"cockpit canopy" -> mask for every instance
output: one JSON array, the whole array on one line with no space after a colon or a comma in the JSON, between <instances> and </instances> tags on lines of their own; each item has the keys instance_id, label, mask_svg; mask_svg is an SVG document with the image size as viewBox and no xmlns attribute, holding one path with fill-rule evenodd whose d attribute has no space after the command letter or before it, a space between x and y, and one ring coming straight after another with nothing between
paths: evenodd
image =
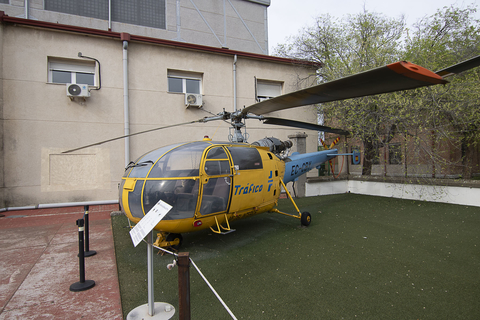
<instances>
[{"instance_id":1,"label":"cockpit canopy","mask_svg":"<svg viewBox=\"0 0 480 320\"><path fill-rule=\"evenodd\" d=\"M227 211L231 190L232 169L240 170L251 169L261 169L263 166L261 157L257 149L244 144L232 145L227 145L206 141L198 141L185 144L175 144L154 150L142 156L136 161L129 164L126 169L120 190L120 203L123 203L121 197L128 195L128 209L133 217L142 218L160 199L173 206L171 210L163 220L193 218L197 209L201 215ZM201 191L201 203L199 209L197 207L200 189ZM124 188L131 189L128 193L123 193ZM209 178L200 180L201 174Z\"/></svg>"},{"instance_id":2,"label":"cockpit canopy","mask_svg":"<svg viewBox=\"0 0 480 320\"><path fill-rule=\"evenodd\" d=\"M135 178L164 178L175 177L198 176L201 158L204 151L211 144L204 142L196 142L185 145L178 144L162 147L146 154L142 156L136 161L127 167L124 177Z\"/></svg>"}]
</instances>

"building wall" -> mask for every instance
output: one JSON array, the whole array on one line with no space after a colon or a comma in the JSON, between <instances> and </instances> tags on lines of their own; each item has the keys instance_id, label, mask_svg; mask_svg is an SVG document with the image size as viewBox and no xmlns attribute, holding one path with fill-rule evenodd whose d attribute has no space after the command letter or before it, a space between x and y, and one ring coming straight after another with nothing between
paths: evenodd
<instances>
[{"instance_id":1,"label":"building wall","mask_svg":"<svg viewBox=\"0 0 480 320\"><path fill-rule=\"evenodd\" d=\"M125 160L125 145L123 139L66 154L62 151L124 135L123 47L120 39L76 32L72 33L52 29L27 27L20 24L2 23L0 27L0 42L2 49L1 75L3 88L0 93L3 98L3 135L4 150L2 159L4 176L3 187L0 194L4 206L21 206L45 203L72 202L117 199L117 187L124 172ZM225 110L233 112L233 69L234 55L225 50L220 53L211 50L189 49L129 40L128 52L130 131L134 132L199 119ZM239 108L255 103L255 78L283 82L283 94L296 89L298 76L305 77L312 69L297 66L274 58L244 55L237 58L237 100ZM78 51L101 62L101 90L91 90L91 97L71 100L66 96L66 85L48 83L48 57L78 59ZM129 161L152 149L178 142L200 140L207 134L215 140L226 141L229 126L221 121L181 126L132 137ZM169 69L203 73L203 96L205 104L202 109L185 107L184 94L168 93L167 74ZM246 120L251 142L266 136L273 136L284 140L298 130L272 126L267 129L258 120ZM316 113L310 106L278 112L274 115L302 121L316 122ZM316 132L308 132L307 152L316 150Z\"/></svg>"},{"instance_id":2,"label":"building wall","mask_svg":"<svg viewBox=\"0 0 480 320\"><path fill-rule=\"evenodd\" d=\"M0 11L4 11L8 16L25 18L25 2L29 3L29 18L31 19L103 30L110 30L114 32L123 32L150 37L179 41L215 47L225 47L231 49L264 54L268 54L267 11L271 1L228 0L165 0L166 29L147 27L113 21L109 22L108 18L99 19L45 10L45 0L10 0L10 4L0 4Z\"/></svg>"},{"instance_id":3,"label":"building wall","mask_svg":"<svg viewBox=\"0 0 480 320\"><path fill-rule=\"evenodd\" d=\"M122 70L116 66L115 60L121 61L122 57L120 42L110 42L97 38L90 38L21 27L4 27L4 49L3 53L4 79L4 161L11 164L4 168L5 176L5 197L7 206L13 204L56 202L66 198L70 201L85 200L113 187L110 176L122 171L122 166L108 160L109 154L101 150L88 150L80 155L63 155L59 154L76 141L82 144L91 142L94 137L101 139L118 135L123 127L123 111ZM47 60L48 56L61 57L76 57L79 47L85 52L91 52L104 62L102 73L111 75L102 80L102 94L94 95L86 100L70 100L66 95L65 85L47 83ZM89 163L100 163L92 169ZM75 192L83 189L83 196ZM119 149L114 144L108 148Z\"/></svg>"},{"instance_id":4,"label":"building wall","mask_svg":"<svg viewBox=\"0 0 480 320\"><path fill-rule=\"evenodd\" d=\"M5 197L4 192L5 188L4 187L4 162L3 164L4 159L3 154L4 156L4 138L3 134L4 130L3 101L3 63L0 63L0 156L0 207L4 207L5 205L4 201ZM0 56L4 56L3 47L3 25L0 24Z\"/></svg>"}]
</instances>

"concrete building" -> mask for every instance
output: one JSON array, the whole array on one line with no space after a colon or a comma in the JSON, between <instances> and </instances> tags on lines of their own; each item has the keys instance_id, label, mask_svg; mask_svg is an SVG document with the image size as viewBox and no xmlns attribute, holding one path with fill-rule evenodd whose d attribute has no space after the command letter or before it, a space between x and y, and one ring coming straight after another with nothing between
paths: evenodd
<instances>
[{"instance_id":1,"label":"concrete building","mask_svg":"<svg viewBox=\"0 0 480 320\"><path fill-rule=\"evenodd\" d=\"M221 121L177 126L132 137L128 140L117 140L70 153L61 153L67 150L131 133L193 121L225 110L230 111L250 105L259 100L285 93L310 85L307 80L318 66L276 57L268 56L267 15L270 0L184 0L134 1L0 0L0 140L3 146L0 161L0 207L14 207L53 203L116 200L120 181L126 164L148 151L172 143L202 139L206 134L215 140L227 141L229 125ZM249 143L269 135L284 140L299 130L263 125L258 120L247 120ZM316 123L316 114L312 106L277 112L273 115ZM307 131L307 152L315 151L317 133ZM187 107L187 93L194 94L198 100Z\"/></svg>"}]
</instances>

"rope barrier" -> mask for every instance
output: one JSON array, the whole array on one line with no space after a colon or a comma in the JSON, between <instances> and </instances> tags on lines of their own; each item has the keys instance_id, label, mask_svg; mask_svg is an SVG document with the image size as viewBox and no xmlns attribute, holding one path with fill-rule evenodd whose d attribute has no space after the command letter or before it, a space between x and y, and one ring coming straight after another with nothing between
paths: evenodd
<instances>
[{"instance_id":1,"label":"rope barrier","mask_svg":"<svg viewBox=\"0 0 480 320\"><path fill-rule=\"evenodd\" d=\"M200 275L207 284L212 291L230 315L232 318L233 319L237 320L237 318L235 316L225 303L214 289L213 287L208 281L205 276L204 276L196 265L190 257L190 261Z\"/></svg>"},{"instance_id":2,"label":"rope barrier","mask_svg":"<svg viewBox=\"0 0 480 320\"><path fill-rule=\"evenodd\" d=\"M207 279L196 265L192 259L190 257L190 261L204 281L205 281L208 286L217 298L219 301L234 320L238 320L237 319L233 313L226 304ZM167 250L163 248L152 245L155 248L172 255L176 258L179 256L175 253ZM170 271L173 267L172 264L175 264L175 262L166 266ZM145 241L146 243L146 240L142 240Z\"/></svg>"},{"instance_id":3,"label":"rope barrier","mask_svg":"<svg viewBox=\"0 0 480 320\"><path fill-rule=\"evenodd\" d=\"M232 319L237 320L237 319L233 313L228 307L226 304L206 278L190 257L189 259L190 261L202 278L214 294L230 315ZM178 254L175 253L160 247L153 245L151 246L173 256L178 257ZM169 270L173 269L172 262L172 264L166 265ZM132 228L130 221L128 219L129 227ZM148 244L148 243L144 238L143 240L144 242Z\"/></svg>"}]
</instances>

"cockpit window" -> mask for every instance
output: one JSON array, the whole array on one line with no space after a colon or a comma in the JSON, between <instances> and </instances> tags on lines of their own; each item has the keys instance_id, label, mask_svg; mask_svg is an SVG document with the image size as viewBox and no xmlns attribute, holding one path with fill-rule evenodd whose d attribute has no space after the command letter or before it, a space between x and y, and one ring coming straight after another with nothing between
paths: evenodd
<instances>
[{"instance_id":1,"label":"cockpit window","mask_svg":"<svg viewBox=\"0 0 480 320\"><path fill-rule=\"evenodd\" d=\"M140 157L135 161L130 163L127 167L125 172L124 177L139 178L145 178L152 166L157 160L159 158L168 151L180 145L181 144L175 144L168 146L162 147L145 154Z\"/></svg>"},{"instance_id":2,"label":"cockpit window","mask_svg":"<svg viewBox=\"0 0 480 320\"><path fill-rule=\"evenodd\" d=\"M183 177L199 176L199 170L203 152L210 144L203 142L196 142L181 146L172 150L167 153L160 159L157 162L151 171L148 177L151 178L160 178Z\"/></svg>"},{"instance_id":3,"label":"cockpit window","mask_svg":"<svg viewBox=\"0 0 480 320\"><path fill-rule=\"evenodd\" d=\"M217 175L221 175L230 174L230 166L229 161L225 160L223 161L206 161L205 164L205 173L206 173L211 176Z\"/></svg>"},{"instance_id":4,"label":"cockpit window","mask_svg":"<svg viewBox=\"0 0 480 320\"><path fill-rule=\"evenodd\" d=\"M223 148L219 147L215 147L210 150L207 156L207 159L228 159L226 153Z\"/></svg>"},{"instance_id":5,"label":"cockpit window","mask_svg":"<svg viewBox=\"0 0 480 320\"><path fill-rule=\"evenodd\" d=\"M128 193L128 199L129 209L131 213L134 217L141 218L144 216L141 205L141 196L144 183L144 180L139 180L135 183L135 187L133 191Z\"/></svg>"},{"instance_id":6,"label":"cockpit window","mask_svg":"<svg viewBox=\"0 0 480 320\"><path fill-rule=\"evenodd\" d=\"M258 169L262 169L263 165L261 157L257 149L256 148L240 147L227 147L232 156L233 160L235 166L238 166L239 170Z\"/></svg>"},{"instance_id":7,"label":"cockpit window","mask_svg":"<svg viewBox=\"0 0 480 320\"><path fill-rule=\"evenodd\" d=\"M230 174L230 163L228 157L226 153L222 147L216 147L209 150L206 159L204 169L206 174L211 176L218 175L223 175Z\"/></svg>"},{"instance_id":8,"label":"cockpit window","mask_svg":"<svg viewBox=\"0 0 480 320\"><path fill-rule=\"evenodd\" d=\"M199 187L199 180L187 179L180 179L176 180L146 180L143 196L144 213L148 213L153 206L160 200L162 200L173 207L163 219L164 220L184 219L194 217L197 202Z\"/></svg>"}]
</instances>

